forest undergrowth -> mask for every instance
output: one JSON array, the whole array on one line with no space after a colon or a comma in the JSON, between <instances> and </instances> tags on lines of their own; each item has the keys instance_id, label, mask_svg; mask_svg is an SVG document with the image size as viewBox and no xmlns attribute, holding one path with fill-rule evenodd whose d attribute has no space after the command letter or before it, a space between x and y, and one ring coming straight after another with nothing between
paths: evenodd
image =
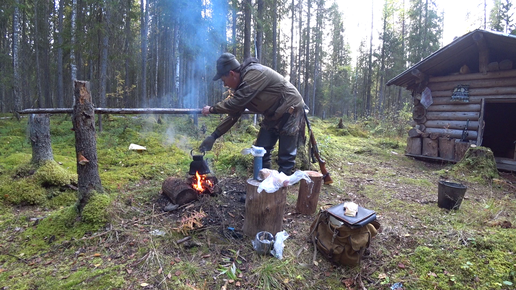
<instances>
[{"instance_id":1,"label":"forest undergrowth","mask_svg":"<svg viewBox=\"0 0 516 290\"><path fill-rule=\"evenodd\" d=\"M27 135L27 119L16 120L5 114L0 120L0 289L390 289L394 285L402 285L403 289L514 289L516 281L515 241L516 209L516 177L514 173L500 172L499 178L479 179L475 172L456 171L452 163L432 162L414 159L404 155L406 143L406 121L397 119L380 121L371 119L355 122L347 121L339 128L339 119L310 119L321 153L335 183L322 186L318 206L339 204L349 200L376 211L381 225L379 234L372 240L368 254L357 267L335 266L317 255L314 261L313 247L307 238L310 226L316 216L297 214L295 210L299 184L289 187L283 225L288 234L282 259L259 255L252 249L251 238L243 235L241 229L245 212L244 200L246 179L252 177L252 156L240 154L241 150L251 146L258 129L251 118L242 120L228 133L218 140L205 157L222 190L221 194L201 196L198 200L171 211L164 210L171 203L161 192L162 183L167 177L187 178L191 158L190 153L218 123L219 117L200 118L197 125L192 117L172 116L103 116L103 132L96 132L99 172L104 190L102 198L91 201L89 219L79 218L75 210L77 182L74 137L70 116L51 115L51 137L55 163L38 168L30 164L32 151ZM438 183L441 179L467 185L466 197L458 210L447 210L437 207ZM145 151L127 150L132 143L147 147ZM319 170L317 164L312 164L310 170Z\"/></svg>"}]
</instances>

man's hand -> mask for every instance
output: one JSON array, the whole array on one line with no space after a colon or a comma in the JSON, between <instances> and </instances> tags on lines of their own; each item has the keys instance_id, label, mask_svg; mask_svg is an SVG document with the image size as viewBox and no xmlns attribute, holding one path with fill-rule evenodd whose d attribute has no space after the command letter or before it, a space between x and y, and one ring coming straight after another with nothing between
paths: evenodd
<instances>
[{"instance_id":1,"label":"man's hand","mask_svg":"<svg viewBox=\"0 0 516 290\"><path fill-rule=\"evenodd\" d=\"M206 137L200 146L199 149L200 152L211 151L212 148L215 141L216 140L214 136L210 135L211 136Z\"/></svg>"},{"instance_id":2,"label":"man's hand","mask_svg":"<svg viewBox=\"0 0 516 290\"><path fill-rule=\"evenodd\" d=\"M210 106L206 106L204 107L203 107L201 112L203 116L206 116L210 114Z\"/></svg>"}]
</instances>

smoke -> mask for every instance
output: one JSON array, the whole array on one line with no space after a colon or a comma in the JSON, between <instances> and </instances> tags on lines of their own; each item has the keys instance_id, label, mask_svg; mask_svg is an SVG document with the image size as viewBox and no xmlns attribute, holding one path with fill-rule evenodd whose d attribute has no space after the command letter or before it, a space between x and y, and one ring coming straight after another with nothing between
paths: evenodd
<instances>
[{"instance_id":1,"label":"smoke","mask_svg":"<svg viewBox=\"0 0 516 290\"><path fill-rule=\"evenodd\" d=\"M227 45L226 27L228 12L228 5L226 0L177 0L179 9L175 11L180 28L178 46L179 56L177 89L184 108L198 108L206 105L208 88L216 71L215 66L216 60L222 52L222 48Z\"/></svg>"}]
</instances>

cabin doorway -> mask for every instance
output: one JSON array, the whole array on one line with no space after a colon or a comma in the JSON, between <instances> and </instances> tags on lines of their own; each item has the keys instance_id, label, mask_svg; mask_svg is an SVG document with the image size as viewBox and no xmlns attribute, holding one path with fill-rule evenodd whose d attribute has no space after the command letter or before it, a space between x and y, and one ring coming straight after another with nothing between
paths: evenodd
<instances>
[{"instance_id":1,"label":"cabin doorway","mask_svg":"<svg viewBox=\"0 0 516 290\"><path fill-rule=\"evenodd\" d=\"M485 126L483 136L482 146L488 147L492 150L495 157L511 159L515 160L516 140L516 102L512 101L510 102L486 102L484 106L484 116Z\"/></svg>"}]
</instances>

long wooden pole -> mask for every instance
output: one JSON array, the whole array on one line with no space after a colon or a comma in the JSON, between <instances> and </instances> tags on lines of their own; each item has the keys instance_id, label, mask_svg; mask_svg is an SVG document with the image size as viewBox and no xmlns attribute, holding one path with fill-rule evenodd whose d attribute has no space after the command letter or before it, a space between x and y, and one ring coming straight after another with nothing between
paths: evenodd
<instances>
[{"instance_id":1,"label":"long wooden pole","mask_svg":"<svg viewBox=\"0 0 516 290\"><path fill-rule=\"evenodd\" d=\"M195 114L201 114L202 109L194 109L172 108L94 108L94 113L97 114ZM73 108L34 108L32 109L25 109L17 112L20 114L69 114L73 113ZM245 110L244 114L255 114L257 113Z\"/></svg>"}]
</instances>

